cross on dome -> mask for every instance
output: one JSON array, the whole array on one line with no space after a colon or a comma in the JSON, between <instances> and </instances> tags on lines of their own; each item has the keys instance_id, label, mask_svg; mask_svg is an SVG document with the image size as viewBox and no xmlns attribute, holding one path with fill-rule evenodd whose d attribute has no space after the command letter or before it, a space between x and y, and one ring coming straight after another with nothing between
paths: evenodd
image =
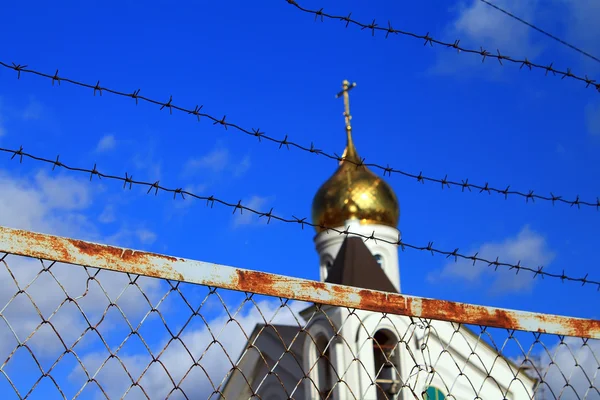
<instances>
[{"instance_id":1,"label":"cross on dome","mask_svg":"<svg viewBox=\"0 0 600 400\"><path fill-rule=\"evenodd\" d=\"M355 83L350 84L349 80L343 80L342 91L337 94L335 98L344 97L345 128L347 135L347 144L336 172L323 184L314 197L312 215L313 222L317 227L317 232L323 232L326 227L331 228L344 227L346 221L353 219L358 220L360 224L397 226L399 217L399 206L395 195L390 186L378 176L362 164L353 142L352 133L349 97L349 91L355 87Z\"/></svg>"}]
</instances>

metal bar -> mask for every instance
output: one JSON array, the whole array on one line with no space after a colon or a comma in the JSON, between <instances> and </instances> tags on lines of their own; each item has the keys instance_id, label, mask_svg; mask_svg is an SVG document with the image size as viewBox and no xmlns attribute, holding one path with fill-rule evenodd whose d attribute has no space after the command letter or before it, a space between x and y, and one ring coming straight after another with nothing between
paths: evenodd
<instances>
[{"instance_id":1,"label":"metal bar","mask_svg":"<svg viewBox=\"0 0 600 400\"><path fill-rule=\"evenodd\" d=\"M376 291L319 282L186 259L60 237L4 227L0 227L0 252L110 270L240 291L330 305L468 324L563 335L600 339L600 320L585 319L504 309Z\"/></svg>"}]
</instances>

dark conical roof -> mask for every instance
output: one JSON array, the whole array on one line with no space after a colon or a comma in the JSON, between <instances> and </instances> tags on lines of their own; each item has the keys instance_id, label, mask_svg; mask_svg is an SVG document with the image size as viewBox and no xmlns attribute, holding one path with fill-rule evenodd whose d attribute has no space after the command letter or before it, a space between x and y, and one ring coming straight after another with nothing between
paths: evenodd
<instances>
[{"instance_id":1,"label":"dark conical roof","mask_svg":"<svg viewBox=\"0 0 600 400\"><path fill-rule=\"evenodd\" d=\"M329 271L325 282L367 289L398 293L398 291L394 286L364 243L363 240L357 237L347 237L344 241Z\"/></svg>"}]
</instances>

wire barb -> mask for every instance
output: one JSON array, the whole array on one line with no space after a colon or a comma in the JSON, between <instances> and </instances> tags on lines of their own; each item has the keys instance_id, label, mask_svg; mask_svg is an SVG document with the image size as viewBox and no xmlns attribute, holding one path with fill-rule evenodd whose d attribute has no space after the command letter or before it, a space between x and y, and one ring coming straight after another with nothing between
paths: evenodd
<instances>
[{"instance_id":1,"label":"wire barb","mask_svg":"<svg viewBox=\"0 0 600 400\"><path fill-rule=\"evenodd\" d=\"M469 256L459 253L457 248L452 251L438 249L433 247L433 242L429 242L426 247L403 242L390 240L378 237L352 232L347 227L343 230L309 222L304 218L299 218L295 216L288 218L274 214L272 208L268 213L243 205L241 199L236 203L227 202L212 195L208 197L198 195L180 188L168 188L160 185L159 180L153 183L145 181L136 181L126 173L124 177L102 173L97 170L96 164L90 169L69 166L61 162L57 165L57 161L24 152L22 147L17 150L0 147L0 151L12 154L11 159L17 155L38 161L62 167L70 171L90 174L90 180L95 175L101 178L124 181L124 189L128 183L130 187L134 185L148 187L147 195L154 189L156 195L161 191L189 196L201 200L206 200L208 205L212 208L215 202L233 209L233 215L238 209L241 215L244 210L256 215L267 217L268 221L275 220L286 223L300 224L302 228L306 225L313 227L318 227L327 232L331 231L339 234L355 236L370 240L377 240L385 243L401 245L403 250L407 247L414 250L427 251L434 255L436 254L455 257L455 260L461 259L470 260L494 265L496 269L500 267L505 267L510 269L523 270L534 273L534 277L538 276L562 279L562 281L581 282L596 286L600 289L600 281L590 280L585 277L579 278L568 276L564 273L559 274L542 271L543 267L533 268L499 261L499 259L492 261L477 255Z\"/></svg>"},{"instance_id":2,"label":"wire barb","mask_svg":"<svg viewBox=\"0 0 600 400\"><path fill-rule=\"evenodd\" d=\"M386 36L392 33L400 34L414 38L424 40L424 47L429 43L432 48L434 43L449 48L453 48L460 52L475 54L482 56L483 49L478 50L459 46L459 39L452 43L446 42L432 38L429 34L421 35L405 31L392 29L390 24L386 27L375 26L374 21L370 24L351 19L350 16L344 17L329 14L324 12L322 8L317 11L304 8L294 1L293 3L287 2L303 12L320 16L322 21L325 18L346 21L346 27L351 24L363 29L371 29L373 33L377 30L386 32ZM523 59L516 59L509 56L503 55L497 49L497 55L486 52L485 57L493 57L498 59L500 65L503 65L502 60L521 65L520 68L526 66L531 70L534 68L548 71L548 67L531 62L527 58ZM589 78L572 74L570 68L565 71L553 70L552 71L563 75L562 78L569 77L575 80L586 83L589 88ZM596 87L600 92L600 83Z\"/></svg>"},{"instance_id":3,"label":"wire barb","mask_svg":"<svg viewBox=\"0 0 600 400\"><path fill-rule=\"evenodd\" d=\"M535 30L566 46L600 63L600 59L589 53L575 46L536 26L515 15L504 9L494 4L488 0L479 0L483 3L526 25Z\"/></svg>"},{"instance_id":4,"label":"wire barb","mask_svg":"<svg viewBox=\"0 0 600 400\"><path fill-rule=\"evenodd\" d=\"M222 125L225 129L232 128L249 136L256 137L262 143L263 138L270 142L277 144L280 148L285 145L288 149L293 148L309 153L320 155L332 160L341 161L341 157L335 153L330 153L316 148L313 142L309 147L289 140L287 134L283 140L269 136L257 129L252 128L247 129L226 121L226 116L219 118L200 112L203 106L188 109L171 103L171 99L166 103L139 95L141 88L131 93L99 86L99 81L94 85L62 77L61 81L94 90L94 94L98 91L131 98L135 99L137 104L139 100L158 105L162 108L167 107L192 115L196 116L198 120L203 117L213 121L213 125ZM368 163L364 158L358 162L347 158L346 162L352 163L358 166L363 165L381 170L384 174L395 174L414 179L421 183L430 182L439 183L448 187L456 186L461 188L461 193L468 189L470 193L472 188L484 192L502 194L506 199L509 195L527 198L530 193L516 190L511 191L499 189L489 186L487 182L484 186L468 183L468 179L456 181L425 176L421 171L418 175L395 168L374 163ZM540 195L533 195L531 199L558 202L572 206L577 205L579 210L582 206L600 208L597 201L571 200L562 199L562 196L548 197ZM20 66L14 63L11 65L0 61L0 66L18 71L20 73L27 73L53 80L56 76L34 70L25 69L26 65ZM499 60L505 56L498 56Z\"/></svg>"}]
</instances>

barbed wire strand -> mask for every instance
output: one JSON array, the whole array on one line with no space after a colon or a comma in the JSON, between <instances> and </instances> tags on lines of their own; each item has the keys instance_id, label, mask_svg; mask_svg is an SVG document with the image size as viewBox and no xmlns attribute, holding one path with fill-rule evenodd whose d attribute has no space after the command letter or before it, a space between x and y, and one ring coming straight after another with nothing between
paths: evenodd
<instances>
[{"instance_id":1,"label":"barbed wire strand","mask_svg":"<svg viewBox=\"0 0 600 400\"><path fill-rule=\"evenodd\" d=\"M546 71L546 76L550 72L554 75L561 75L563 79L568 77L578 81L586 83L586 88L593 87L600 93L600 83L593 79L589 79L587 75L583 76L574 75L570 67L564 71L554 68L552 62L548 65L543 65L532 62L526 57L525 59L516 59L501 53L499 49L496 50L497 55L482 48L481 46L479 50L465 47L459 45L461 39L457 39L451 43L435 39L428 34L422 35L393 28L390 21L388 21L387 27L379 26L374 19L371 23L366 23L360 22L351 18L352 12L345 16L332 15L324 12L322 8L318 10L312 10L302 7L294 0L284 0L288 3L294 6L300 11L315 15L315 22L319 17L323 22L324 18L338 20L346 23L346 28L351 24L358 26L363 30L370 30L373 36L377 31L386 33L385 37L387 38L392 34L398 34L424 40L424 45L430 44L432 48L434 43L463 52L478 55L482 57L482 63L488 57L497 59L502 66L502 60L521 65L520 68L526 67L531 70L534 68Z\"/></svg>"},{"instance_id":2,"label":"barbed wire strand","mask_svg":"<svg viewBox=\"0 0 600 400\"><path fill-rule=\"evenodd\" d=\"M213 124L222 126L226 129L232 128L247 135L256 137L260 143L263 139L279 145L280 150L284 145L288 150L292 148L318 155L340 162L343 157L335 153L329 153L319 149L311 142L310 146L302 145L289 140L287 135L282 139L277 139L255 128L247 129L226 120L226 114L221 119L201 111L204 105L196 105L192 110L175 104L171 95L167 102L163 102L140 95L141 89L128 93L102 86L99 81L95 84L89 84L69 78L59 77L58 71L53 75L30 69L25 65L12 63L10 64L0 61L0 66L16 71L19 80L22 73L31 74L53 80L51 84L64 82L90 89L101 96L103 92L134 99L137 105L139 100L160 106L160 111L168 107L170 114L174 110L195 116L199 122L201 117L211 120ZM476 190L480 193L485 192L489 194L494 193L504 195L505 199L510 195L525 198L526 202L538 200L551 201L553 205L557 202L580 208L584 206L600 209L600 197L596 197L596 202L581 200L578 194L574 200L568 200L551 192L549 196L541 195L532 190L526 192L517 190L510 190L510 184L504 189L492 187L487 182L483 185L470 183L468 178L460 182L449 179L447 175L440 179L424 175L420 172L416 174L391 167L367 162L364 157L358 162L351 160L345 161L356 165L369 167L381 170L384 176L390 176L396 174L413 179L423 184L427 182L441 184L441 188L460 187L462 192Z\"/></svg>"},{"instance_id":3,"label":"barbed wire strand","mask_svg":"<svg viewBox=\"0 0 600 400\"><path fill-rule=\"evenodd\" d=\"M564 45L600 63L600 59L589 53L575 46L540 28L528 22L506 10L487 0L479 0L483 3L526 25L531 28Z\"/></svg>"},{"instance_id":4,"label":"barbed wire strand","mask_svg":"<svg viewBox=\"0 0 600 400\"><path fill-rule=\"evenodd\" d=\"M422 251L428 251L433 255L437 254L444 255L448 258L453 257L455 262L461 259L473 261L473 266L477 262L485 263L497 270L500 266L513 270L517 274L521 271L527 271L534 274L533 278L540 277L559 278L562 282L567 281L596 286L600 292L600 281L588 279L589 274L585 273L585 277L577 278L566 275L564 271L560 274L544 271L544 266L539 266L535 268L520 265L520 261L514 264L499 261L499 256L494 260L479 257L477 252L470 256L459 253L459 247L452 251L442 250L433 247L433 242L429 242L426 246L414 245L403 241L398 234L398 241L392 241L375 236L375 231L370 235L361 234L349 231L349 227L343 230L332 227L314 224L305 220L308 218L299 218L292 215L292 218L281 217L273 213L273 207L267 212L260 211L242 204L240 199L236 204L218 198L213 195L209 196L201 196L180 188L173 189L160 185L160 181L153 182L134 180L132 175L125 173L124 177L100 172L97 168L97 164L91 169L70 166L60 161L60 154L54 160L38 156L25 152L22 146L17 150L0 147L0 151L12 154L11 160L18 156L19 164L26 158L53 165L52 170L59 166L71 171L89 174L90 182L96 175L99 179L106 178L123 182L123 188L131 189L133 185L148 187L147 194L154 192L155 196L160 191L172 193L175 200L179 194L183 200L186 195L201 200L205 200L211 208L217 203L232 208L234 214L239 210L241 214L246 211L267 219L267 225L272 220L288 223L299 224L302 229L306 226L315 227L341 234L361 237L366 241L370 240L383 242L399 246L403 252L407 248Z\"/></svg>"}]
</instances>

